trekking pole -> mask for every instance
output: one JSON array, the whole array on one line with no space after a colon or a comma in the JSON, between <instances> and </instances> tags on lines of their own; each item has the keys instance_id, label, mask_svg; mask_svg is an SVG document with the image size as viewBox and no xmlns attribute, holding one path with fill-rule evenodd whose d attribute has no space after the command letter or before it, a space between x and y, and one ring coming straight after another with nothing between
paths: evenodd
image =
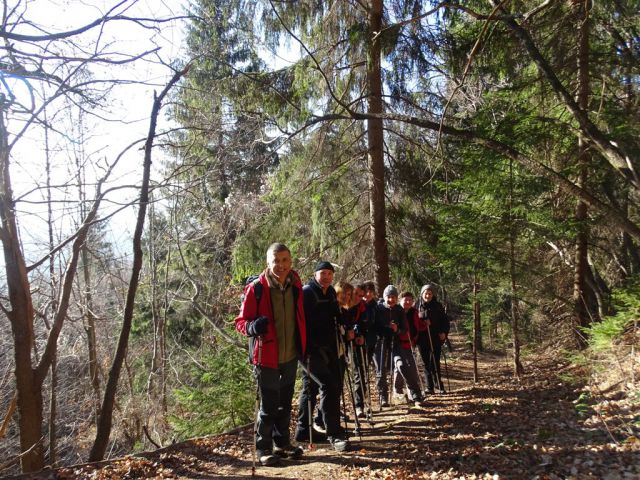
<instances>
[{"instance_id":1,"label":"trekking pole","mask_svg":"<svg viewBox=\"0 0 640 480\"><path fill-rule=\"evenodd\" d=\"M388 383L389 401L389 405L393 407L394 403L393 399L395 390L394 381L394 373L395 367L393 343L393 336L389 340L390 345L389 349L390 355L389 371L390 375L390 382Z\"/></svg>"},{"instance_id":2,"label":"trekking pole","mask_svg":"<svg viewBox=\"0 0 640 480\"><path fill-rule=\"evenodd\" d=\"M361 346L360 353L363 359L364 376L366 380L363 384L363 387L366 391L366 396L364 397L368 399L368 406L369 410L367 413L367 417L371 425L373 425L373 412L372 397L370 377L370 361L367 348L366 343Z\"/></svg>"},{"instance_id":3,"label":"trekking pole","mask_svg":"<svg viewBox=\"0 0 640 480\"><path fill-rule=\"evenodd\" d=\"M261 398L260 393L260 379L259 381L260 373L259 367L260 368L262 353L262 338L260 335L258 338L258 360L257 365L254 366L254 372L256 379L256 396L254 412L254 429L252 469L252 477L255 477L256 467L257 453L258 419L260 402Z\"/></svg>"},{"instance_id":4,"label":"trekking pole","mask_svg":"<svg viewBox=\"0 0 640 480\"><path fill-rule=\"evenodd\" d=\"M341 394L342 411L343 419L345 430L348 430L348 417L346 407L345 395L344 390L344 373L341 375L343 380L341 387L342 387Z\"/></svg>"},{"instance_id":5,"label":"trekking pole","mask_svg":"<svg viewBox=\"0 0 640 480\"><path fill-rule=\"evenodd\" d=\"M309 439L309 449L313 450L314 447L313 442L313 414L311 394L310 382L312 382L310 366L310 356L307 356L307 369L308 385L309 385L307 394L308 394L307 404L308 412L308 417Z\"/></svg>"},{"instance_id":6,"label":"trekking pole","mask_svg":"<svg viewBox=\"0 0 640 480\"><path fill-rule=\"evenodd\" d=\"M430 373L433 381L437 382L438 388L441 392L440 386L442 385L440 379L437 366L435 355L434 347L431 335L430 329L427 329L428 336L430 345L430 353L431 359L430 363L432 366Z\"/></svg>"},{"instance_id":7,"label":"trekking pole","mask_svg":"<svg viewBox=\"0 0 640 480\"><path fill-rule=\"evenodd\" d=\"M371 395L369 383L369 379L368 364L363 350L365 345L356 345L356 357L360 357L358 371L359 369L360 383L359 388L360 388L367 418L370 424L373 425L372 419L371 400Z\"/></svg>"},{"instance_id":8,"label":"trekking pole","mask_svg":"<svg viewBox=\"0 0 640 480\"><path fill-rule=\"evenodd\" d=\"M444 362L445 368L445 374L447 381L447 385L449 393L451 393L450 381L448 371L447 361L446 357L447 357L444 350L442 350L442 354Z\"/></svg>"},{"instance_id":9,"label":"trekking pole","mask_svg":"<svg viewBox=\"0 0 640 480\"><path fill-rule=\"evenodd\" d=\"M355 399L354 392L353 383L350 366L351 362L351 356L344 356L347 360L345 373L347 378L347 384L349 388L350 397L351 397L352 406L354 413L354 417L355 427L354 432L358 435L360 440L362 440L361 430L360 426L360 422L358 417L356 413Z\"/></svg>"},{"instance_id":10,"label":"trekking pole","mask_svg":"<svg viewBox=\"0 0 640 480\"><path fill-rule=\"evenodd\" d=\"M424 385L420 374L418 369L418 365L414 351L414 345L410 335L409 334L409 339L411 347L411 351L414 365L419 380L421 392L420 392L422 396L425 389L424 390Z\"/></svg>"},{"instance_id":11,"label":"trekking pole","mask_svg":"<svg viewBox=\"0 0 640 480\"><path fill-rule=\"evenodd\" d=\"M348 430L347 415L344 388L344 378L346 370L346 352L337 323L336 323L334 319L335 332L336 344L336 353L338 357L338 363L340 383L341 390L340 397L342 401L342 410L345 428L345 430ZM344 366L341 361L340 356L341 350L344 355Z\"/></svg>"}]
</instances>

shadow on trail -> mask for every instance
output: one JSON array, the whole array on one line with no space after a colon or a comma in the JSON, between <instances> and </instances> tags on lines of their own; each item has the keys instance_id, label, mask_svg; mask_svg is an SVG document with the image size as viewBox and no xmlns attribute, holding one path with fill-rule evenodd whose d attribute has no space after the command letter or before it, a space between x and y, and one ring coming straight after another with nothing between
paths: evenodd
<instances>
[{"instance_id":1,"label":"shadow on trail","mask_svg":"<svg viewBox=\"0 0 640 480\"><path fill-rule=\"evenodd\" d=\"M479 383L473 386L458 388L452 394L431 396L425 409L408 409L397 406L395 414L385 411L382 419L385 426L377 429L378 438L364 441L362 446L368 456L357 465L383 468L391 463L402 465L415 473L453 470L460 475L494 474L502 478L526 478L543 477L551 472L562 477L585 473L591 477L588 457L584 464L586 470L580 471L582 460L573 464L571 460L586 457L592 449L605 450L611 441L604 428L587 431L579 425L573 401L576 397L575 389L559 381L552 371L548 371L548 379L524 386L513 381L508 372L492 372L491 384ZM610 455L612 464L626 457L627 464L639 464L640 452L624 451ZM469 377L471 369L461 370L457 364L455 374L450 370L452 381Z\"/></svg>"}]
</instances>

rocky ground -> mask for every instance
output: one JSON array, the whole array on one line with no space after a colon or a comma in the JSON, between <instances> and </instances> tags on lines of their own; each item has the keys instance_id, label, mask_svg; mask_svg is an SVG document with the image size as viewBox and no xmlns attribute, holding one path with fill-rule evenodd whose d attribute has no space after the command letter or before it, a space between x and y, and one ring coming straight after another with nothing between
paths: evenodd
<instances>
[{"instance_id":1,"label":"rocky ground","mask_svg":"<svg viewBox=\"0 0 640 480\"><path fill-rule=\"evenodd\" d=\"M640 394L637 386L624 381L615 389L595 395L577 380L579 373L553 356L539 355L525 359L525 376L519 381L513 378L506 357L484 352L478 363L479 381L474 384L472 354L458 350L448 355L449 393L431 396L424 408L397 404L375 414L373 426L364 421L361 438L352 436L353 447L350 452L339 454L332 451L327 444L318 444L311 450L306 443L304 458L275 467L252 467L252 426L233 433L183 442L157 451L96 464L83 465L22 477L32 479L132 479L136 478L175 479L264 478L301 479L540 479L640 479Z\"/></svg>"}]
</instances>

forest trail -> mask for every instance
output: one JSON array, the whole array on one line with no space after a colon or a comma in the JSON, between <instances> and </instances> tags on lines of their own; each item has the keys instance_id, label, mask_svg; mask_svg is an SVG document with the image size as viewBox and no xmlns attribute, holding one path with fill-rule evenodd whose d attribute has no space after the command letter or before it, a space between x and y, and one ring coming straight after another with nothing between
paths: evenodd
<instances>
[{"instance_id":1,"label":"forest trail","mask_svg":"<svg viewBox=\"0 0 640 480\"><path fill-rule=\"evenodd\" d=\"M313 450L306 449L302 460L288 461L277 467L256 467L255 478L304 479L411 479L426 478L449 479L640 479L640 443L635 435L624 440L618 435L610 435L605 413L596 414L577 401L580 387L565 381L571 374L569 367L553 358L541 356L527 358L524 364L526 373L520 382L513 380L508 358L485 351L479 358L479 383L473 384L473 366L471 353L463 349L462 339L453 337L455 351L447 356L450 386L449 393L431 396L425 409L396 404L375 415L373 427L364 421L361 440L356 436L352 437L352 451L341 454L332 451L327 444L317 444ZM71 467L21 478L95 479L136 478L208 479L252 477L252 427L234 433L186 441L157 451L94 465Z\"/></svg>"}]
</instances>

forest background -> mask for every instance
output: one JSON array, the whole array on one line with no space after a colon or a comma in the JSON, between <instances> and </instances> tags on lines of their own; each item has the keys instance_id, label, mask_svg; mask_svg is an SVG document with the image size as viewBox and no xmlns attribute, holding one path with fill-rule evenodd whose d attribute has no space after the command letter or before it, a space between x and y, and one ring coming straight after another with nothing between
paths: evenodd
<instances>
[{"instance_id":1,"label":"forest background","mask_svg":"<svg viewBox=\"0 0 640 480\"><path fill-rule=\"evenodd\" d=\"M468 335L470 347L509 350L515 376L522 374L522 354L547 346L592 366L595 374L634 359L640 310L639 113L640 18L634 1L469 1L353 0L335 1L193 0L180 12L139 14L140 1L91 2L89 19L66 28L52 28L38 1L3 2L0 120L0 210L4 263L0 322L7 333L0 340L0 460L3 473L102 459L244 425L252 419L254 393L244 342L232 329L244 279L264 269L266 247L275 240L288 244L305 279L318 259L330 259L337 267L336 280L375 280L380 289L390 283L415 292L426 282L436 284L450 315ZM108 234L110 219L125 209L131 210L131 253L121 254L122 242ZM178 54L166 49L168 25L185 25L185 41ZM143 137L128 141L122 132L131 128L130 111L149 122ZM123 40L114 27L139 30L149 42ZM134 75L150 65L167 72L151 80ZM74 2L53 4L74 19ZM138 100L149 89L148 111L141 113ZM634 379L627 394L639 397ZM134 85L137 93L120 93Z\"/></svg>"}]
</instances>

